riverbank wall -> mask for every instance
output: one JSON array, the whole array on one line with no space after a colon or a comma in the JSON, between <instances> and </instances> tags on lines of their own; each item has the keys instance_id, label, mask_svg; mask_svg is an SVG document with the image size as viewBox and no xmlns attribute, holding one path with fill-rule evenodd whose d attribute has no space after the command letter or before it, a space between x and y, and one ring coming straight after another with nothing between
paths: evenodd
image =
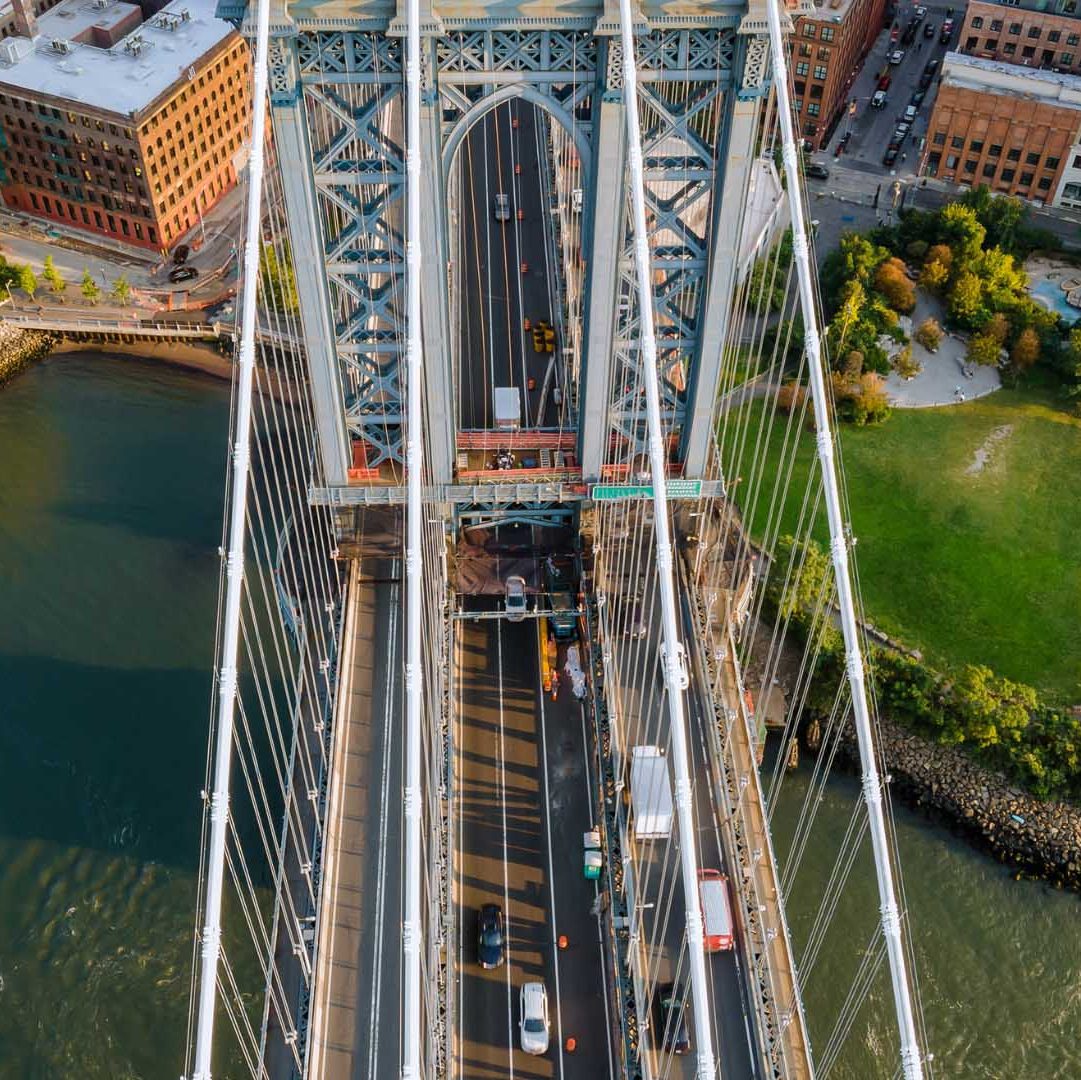
<instances>
[{"instance_id":1,"label":"riverbank wall","mask_svg":"<svg viewBox=\"0 0 1081 1080\"><path fill-rule=\"evenodd\" d=\"M232 378L234 365L230 357L222 354L217 342L174 340L160 338L131 341L114 340L88 334L78 335L64 335L53 348L53 355L57 357L85 352L102 353L117 357L129 356L145 361L156 361L185 369L198 371L216 378L227 380Z\"/></svg>"},{"instance_id":2,"label":"riverbank wall","mask_svg":"<svg viewBox=\"0 0 1081 1080\"><path fill-rule=\"evenodd\" d=\"M56 335L43 331L22 329L0 323L0 385L50 353L54 348L59 339Z\"/></svg>"},{"instance_id":3,"label":"riverbank wall","mask_svg":"<svg viewBox=\"0 0 1081 1080\"><path fill-rule=\"evenodd\" d=\"M883 718L879 721L881 757L891 777L890 789L908 805L925 813L933 820L961 831L974 845L1024 875L1046 880L1061 887L1081 892L1081 809L1070 804L1040 800L1010 784L1006 777L978 765L956 748L938 745ZM854 728L849 726L842 737L842 749L849 765L858 768L859 758Z\"/></svg>"}]
</instances>

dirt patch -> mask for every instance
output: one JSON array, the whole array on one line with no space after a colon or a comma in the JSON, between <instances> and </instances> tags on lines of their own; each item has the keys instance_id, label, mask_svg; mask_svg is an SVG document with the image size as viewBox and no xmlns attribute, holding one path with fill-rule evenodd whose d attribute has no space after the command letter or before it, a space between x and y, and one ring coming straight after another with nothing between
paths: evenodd
<instances>
[{"instance_id":1,"label":"dirt patch","mask_svg":"<svg viewBox=\"0 0 1081 1080\"><path fill-rule=\"evenodd\" d=\"M997 445L1009 437L1013 433L1014 427L1011 423L994 429L987 437L979 448L975 451L973 460L965 470L965 475L976 475L980 473L990 460Z\"/></svg>"}]
</instances>

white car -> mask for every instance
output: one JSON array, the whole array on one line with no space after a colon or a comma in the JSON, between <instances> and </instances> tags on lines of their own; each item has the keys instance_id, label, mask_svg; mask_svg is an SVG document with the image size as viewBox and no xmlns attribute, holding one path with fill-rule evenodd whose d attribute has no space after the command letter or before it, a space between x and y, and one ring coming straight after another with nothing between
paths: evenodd
<instances>
[{"instance_id":1,"label":"white car","mask_svg":"<svg viewBox=\"0 0 1081 1080\"><path fill-rule=\"evenodd\" d=\"M904 58L905 54L904 50L896 50L890 54L889 61L890 64L895 66L901 64Z\"/></svg>"},{"instance_id":2,"label":"white car","mask_svg":"<svg viewBox=\"0 0 1081 1080\"><path fill-rule=\"evenodd\" d=\"M518 575L513 575L507 578L505 585L505 608L509 621L516 622L524 619L527 608L527 603L524 578Z\"/></svg>"},{"instance_id":3,"label":"white car","mask_svg":"<svg viewBox=\"0 0 1081 1080\"><path fill-rule=\"evenodd\" d=\"M529 982L522 986L520 994L520 1041L522 1051L532 1055L541 1055L547 1052L549 1044L549 1018L547 996L545 986L539 982Z\"/></svg>"},{"instance_id":4,"label":"white car","mask_svg":"<svg viewBox=\"0 0 1081 1080\"><path fill-rule=\"evenodd\" d=\"M927 8L923 6L917 6L914 10L914 15L916 18L921 20L926 17L927 13Z\"/></svg>"},{"instance_id":5,"label":"white car","mask_svg":"<svg viewBox=\"0 0 1081 1080\"><path fill-rule=\"evenodd\" d=\"M501 222L507 222L510 218L509 199L507 195L502 193L497 193L494 198L494 205L493 210L496 221Z\"/></svg>"}]
</instances>

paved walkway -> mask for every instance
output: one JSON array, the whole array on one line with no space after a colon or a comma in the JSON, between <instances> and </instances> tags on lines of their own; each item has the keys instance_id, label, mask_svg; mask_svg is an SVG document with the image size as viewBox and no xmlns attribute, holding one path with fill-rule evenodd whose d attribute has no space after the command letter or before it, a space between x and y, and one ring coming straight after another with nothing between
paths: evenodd
<instances>
[{"instance_id":1,"label":"paved walkway","mask_svg":"<svg viewBox=\"0 0 1081 1080\"><path fill-rule=\"evenodd\" d=\"M911 341L913 357L922 365L921 373L906 380L892 370L885 380L885 387L894 408L918 408L951 405L990 394L1002 388L998 369L982 366L965 364L966 341L957 334L946 332L936 352L932 353L915 341ZM943 324L945 314L939 300L918 289L916 307L910 318L912 324L903 326L909 333L931 316Z\"/></svg>"}]
</instances>

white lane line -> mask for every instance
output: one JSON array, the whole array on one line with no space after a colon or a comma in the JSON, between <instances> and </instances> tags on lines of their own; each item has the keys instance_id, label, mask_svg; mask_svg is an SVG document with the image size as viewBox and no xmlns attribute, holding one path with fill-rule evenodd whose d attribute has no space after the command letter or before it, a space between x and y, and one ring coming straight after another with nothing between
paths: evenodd
<instances>
[{"instance_id":1,"label":"white lane line","mask_svg":"<svg viewBox=\"0 0 1081 1080\"><path fill-rule=\"evenodd\" d=\"M605 917L599 906L600 891L598 882L594 880L594 895L597 914L597 931L598 949L602 979L604 1009L605 1013L605 1041L609 1064L609 1076L613 1078L616 1074L612 1048L612 1025L609 1002L609 987L607 979L607 958L604 945L603 921ZM588 749L588 735L586 723L586 711L584 705L579 705L584 767L584 781L586 786L590 828L595 828L596 822L594 815L593 792L591 784L591 764Z\"/></svg>"},{"instance_id":2,"label":"white lane line","mask_svg":"<svg viewBox=\"0 0 1081 1080\"><path fill-rule=\"evenodd\" d=\"M559 950L557 945L555 880L552 853L551 805L549 784L548 761L546 733L546 713L543 688L538 687L537 692L540 705L540 723L541 733L545 811L544 815L547 838L547 855L551 921L551 942L554 964L559 1073L561 1079L564 1074L563 1039L559 961Z\"/></svg>"},{"instance_id":3,"label":"white lane line","mask_svg":"<svg viewBox=\"0 0 1081 1080\"><path fill-rule=\"evenodd\" d=\"M503 667L502 634L501 620L496 620L499 711L499 792L502 823L505 929L505 970L507 993L507 1007L509 1078L514 1079L514 1051L511 972L511 934L506 800Z\"/></svg>"},{"instance_id":4,"label":"white lane line","mask_svg":"<svg viewBox=\"0 0 1081 1080\"><path fill-rule=\"evenodd\" d=\"M370 1006L370 1034L368 1062L368 1076L373 1080L377 1075L379 1042L382 966L383 968L385 893L389 820L389 773L391 726L394 699L392 674L395 670L395 655L397 642L398 594L399 587L392 583L389 590L388 649L385 670L385 700L383 724L383 746L380 788L380 825L377 869L376 916L374 943L375 961L374 986ZM391 566L391 577L395 575L397 567L396 560Z\"/></svg>"}]
</instances>

